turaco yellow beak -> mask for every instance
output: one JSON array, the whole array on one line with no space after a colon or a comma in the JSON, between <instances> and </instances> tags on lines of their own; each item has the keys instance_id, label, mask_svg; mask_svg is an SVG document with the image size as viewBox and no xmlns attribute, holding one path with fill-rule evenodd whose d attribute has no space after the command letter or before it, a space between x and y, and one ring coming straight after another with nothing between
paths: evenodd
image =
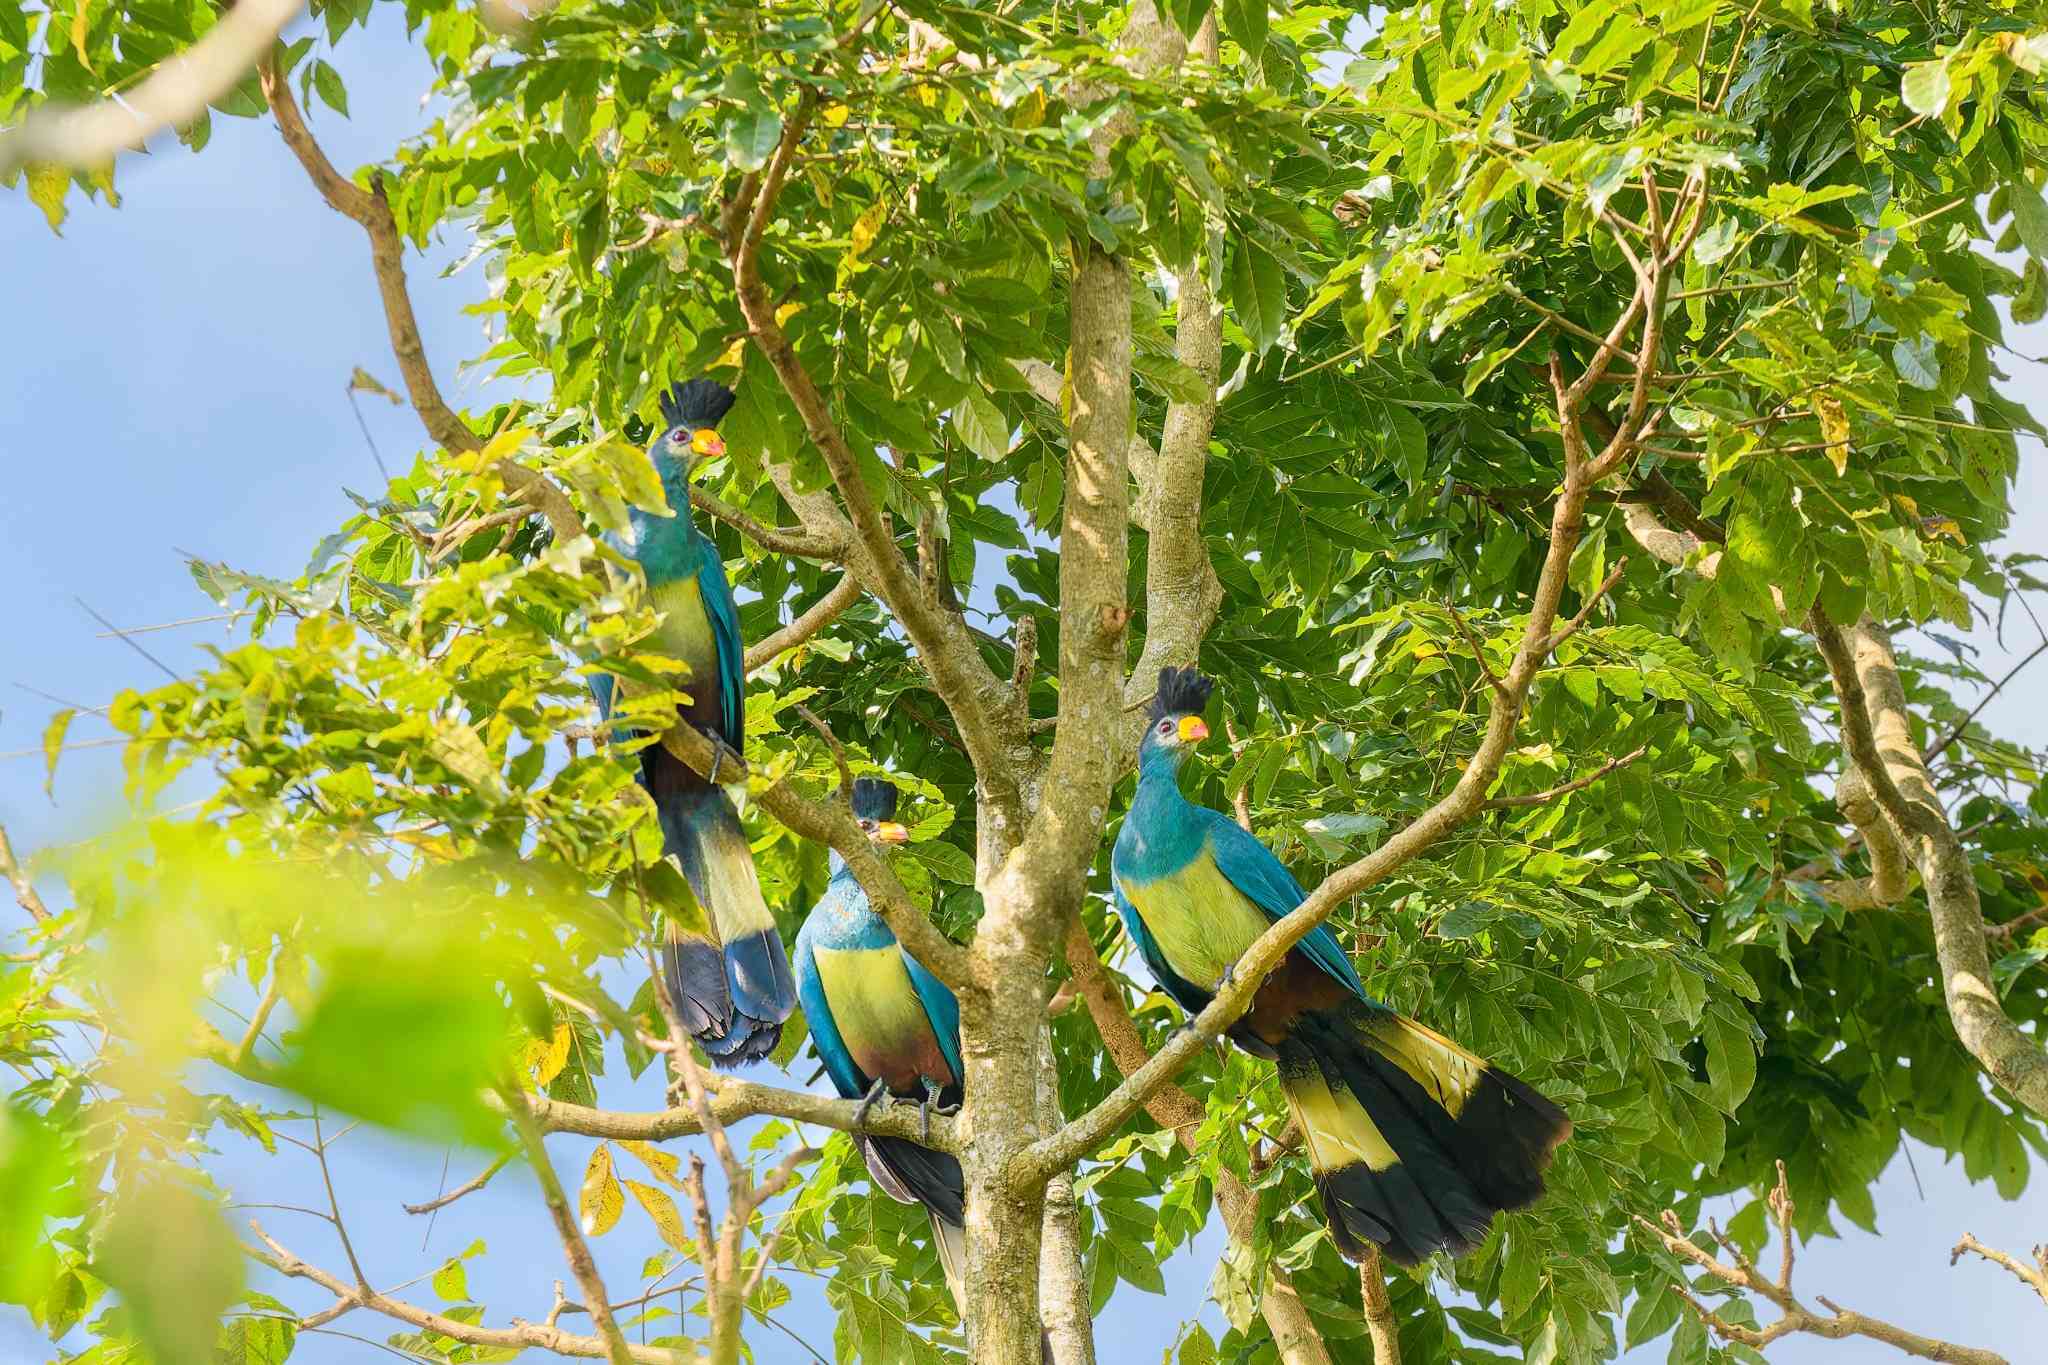
<instances>
[{"instance_id":1,"label":"turaco yellow beak","mask_svg":"<svg viewBox=\"0 0 2048 1365\"><path fill-rule=\"evenodd\" d=\"M1210 732L1202 718L1197 715L1184 715L1178 723L1179 737L1182 743L1196 742L1207 738Z\"/></svg>"},{"instance_id":2,"label":"turaco yellow beak","mask_svg":"<svg viewBox=\"0 0 2048 1365\"><path fill-rule=\"evenodd\" d=\"M725 444L717 432L709 429L700 429L693 433L691 444L693 452L701 459L715 459L725 454L726 450Z\"/></svg>"},{"instance_id":3,"label":"turaco yellow beak","mask_svg":"<svg viewBox=\"0 0 2048 1365\"><path fill-rule=\"evenodd\" d=\"M909 841L909 833L905 825L892 821L882 821L877 824L873 837L875 841L884 844L902 844Z\"/></svg>"}]
</instances>

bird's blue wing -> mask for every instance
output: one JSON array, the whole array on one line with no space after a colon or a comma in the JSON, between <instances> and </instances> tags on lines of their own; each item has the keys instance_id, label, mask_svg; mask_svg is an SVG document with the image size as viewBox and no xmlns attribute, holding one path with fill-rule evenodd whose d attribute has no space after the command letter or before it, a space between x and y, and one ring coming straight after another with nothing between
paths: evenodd
<instances>
[{"instance_id":1,"label":"bird's blue wing","mask_svg":"<svg viewBox=\"0 0 2048 1365\"><path fill-rule=\"evenodd\" d=\"M800 934L795 955L798 995L809 1030L813 1049L824 1064L827 1074L843 1098L861 1098L872 1082L861 1071L843 1042L816 970L811 944Z\"/></svg>"},{"instance_id":2,"label":"bird's blue wing","mask_svg":"<svg viewBox=\"0 0 2048 1365\"><path fill-rule=\"evenodd\" d=\"M717 653L721 708L725 732L721 737L735 752L743 749L744 719L743 693L745 680L744 649L735 599L715 545L706 537L703 548L704 561L699 577L703 601L712 625Z\"/></svg>"},{"instance_id":3,"label":"bird's blue wing","mask_svg":"<svg viewBox=\"0 0 2048 1365\"><path fill-rule=\"evenodd\" d=\"M958 1002L952 992L907 950L902 950L905 964L917 995L923 1006L942 1054L952 1070L956 1083L964 1082L964 1069L960 1049Z\"/></svg>"},{"instance_id":4,"label":"bird's blue wing","mask_svg":"<svg viewBox=\"0 0 2048 1365\"><path fill-rule=\"evenodd\" d=\"M1274 921L1284 917L1306 899L1306 893L1283 863L1256 838L1220 812L1207 811L1209 843L1217 866L1232 884ZM1323 923L1302 939L1299 946L1318 966L1362 998L1366 998L1364 986L1329 926Z\"/></svg>"},{"instance_id":5,"label":"bird's blue wing","mask_svg":"<svg viewBox=\"0 0 2048 1365\"><path fill-rule=\"evenodd\" d=\"M1213 997L1211 993L1196 986L1171 969L1163 952L1134 905L1126 895L1119 880L1112 876L1112 888L1116 907L1127 932L1157 984L1191 1016L1200 1012Z\"/></svg>"}]
</instances>

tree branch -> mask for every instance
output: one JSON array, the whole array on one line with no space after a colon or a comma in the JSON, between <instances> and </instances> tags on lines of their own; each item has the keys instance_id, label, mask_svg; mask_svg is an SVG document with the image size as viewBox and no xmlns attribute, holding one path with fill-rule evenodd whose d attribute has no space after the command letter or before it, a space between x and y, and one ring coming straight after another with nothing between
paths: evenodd
<instances>
[{"instance_id":1,"label":"tree branch","mask_svg":"<svg viewBox=\"0 0 2048 1365\"><path fill-rule=\"evenodd\" d=\"M1400 1365L1401 1357L1397 1326L1392 1311L1380 1249L1376 1243L1367 1242L1365 1255L1359 1264L1362 1306L1373 1351L1372 1365Z\"/></svg>"},{"instance_id":2,"label":"tree branch","mask_svg":"<svg viewBox=\"0 0 2048 1365\"><path fill-rule=\"evenodd\" d=\"M1544 805L1562 796L1588 787L1610 773L1631 764L1641 758L1647 751L1646 746L1640 746L1627 754L1608 760L1592 772L1574 780L1534 793L1489 799L1481 809L1496 810Z\"/></svg>"},{"instance_id":3,"label":"tree branch","mask_svg":"<svg viewBox=\"0 0 2048 1365\"><path fill-rule=\"evenodd\" d=\"M1801 1304L1791 1289L1793 1258L1792 1202L1782 1161L1778 1162L1778 1182L1769 1199L1769 1207L1779 1227L1782 1244L1781 1271L1774 1282L1738 1252L1734 1266L1726 1263L1688 1237L1674 1211L1666 1210L1657 1225L1638 1215L1634 1221L1655 1236L1671 1254L1680 1256L1726 1286L1762 1297L1780 1310L1779 1320L1759 1329L1732 1323L1711 1311L1682 1282L1670 1286L1695 1312L1703 1324L1724 1339L1760 1349L1784 1336L1801 1333L1837 1340L1858 1336L1888 1344L1910 1356L1957 1365L2009 1365L2005 1358L1991 1351L1951 1343L1913 1333L1895 1325L1841 1308L1823 1296L1817 1300L1832 1316L1818 1315Z\"/></svg>"},{"instance_id":4,"label":"tree branch","mask_svg":"<svg viewBox=\"0 0 2048 1365\"><path fill-rule=\"evenodd\" d=\"M1836 686L1845 748L1894 833L1911 854L1926 890L1946 1003L1959 1039L1999 1085L2037 1114L2048 1114L2048 1052L2007 1017L1992 982L1984 919L1969 854L1948 819L1923 758L1912 737L1911 720L1888 633L1867 615L1845 634L1816 605L1807 622Z\"/></svg>"},{"instance_id":5,"label":"tree branch","mask_svg":"<svg viewBox=\"0 0 2048 1365\"><path fill-rule=\"evenodd\" d=\"M374 1291L361 1292L329 1272L301 1260L268 1235L253 1219L249 1226L269 1252L248 1249L252 1257L281 1274L316 1284L337 1296L334 1307L299 1321L301 1326L327 1322L340 1315L335 1308L365 1308L427 1331L467 1344L494 1349L540 1348L561 1356L604 1359L611 1355L608 1343L599 1337L566 1333L553 1326L530 1323L515 1319L509 1328L497 1329L464 1323ZM628 1358L637 1365L675 1365L675 1354L668 1349L627 1344Z\"/></svg>"},{"instance_id":6,"label":"tree branch","mask_svg":"<svg viewBox=\"0 0 2048 1365\"><path fill-rule=\"evenodd\" d=\"M751 1116L769 1115L862 1135L907 1138L938 1151L957 1152L959 1144L954 1118L942 1115L921 1115L917 1106L882 1099L855 1125L858 1103L721 1076L707 1076L708 1105L715 1122L730 1125ZM653 1112L613 1111L529 1095L528 1102L535 1121L543 1132L566 1132L607 1139L657 1142L705 1133L699 1114L684 1105Z\"/></svg>"},{"instance_id":7,"label":"tree branch","mask_svg":"<svg viewBox=\"0 0 2048 1365\"><path fill-rule=\"evenodd\" d=\"M522 1094L508 1086L499 1090L500 1097L538 1181L569 1265L583 1293L585 1306L605 1347L605 1354L613 1365L632 1365L634 1358L610 1308L606 1289L572 1206L547 1155L540 1130Z\"/></svg>"},{"instance_id":8,"label":"tree branch","mask_svg":"<svg viewBox=\"0 0 2048 1365\"><path fill-rule=\"evenodd\" d=\"M0 826L0 875L4 875L12 887L18 903L39 924L50 919L50 913L35 888L31 877L16 857L4 826Z\"/></svg>"},{"instance_id":9,"label":"tree branch","mask_svg":"<svg viewBox=\"0 0 2048 1365\"><path fill-rule=\"evenodd\" d=\"M402 1204L403 1211L413 1215L424 1215L429 1214L485 1187L511 1160L508 1154L494 1159L480 1174L452 1191L420 1204Z\"/></svg>"},{"instance_id":10,"label":"tree branch","mask_svg":"<svg viewBox=\"0 0 2048 1365\"><path fill-rule=\"evenodd\" d=\"M764 667L781 654L804 643L828 626L855 603L861 597L861 586L850 571L822 597L790 623L751 645L745 650L744 667L750 674Z\"/></svg>"},{"instance_id":11,"label":"tree branch","mask_svg":"<svg viewBox=\"0 0 2048 1365\"><path fill-rule=\"evenodd\" d=\"M733 208L746 211L744 232L728 231L726 243L737 294L752 340L782 383L833 477L853 533L846 560L867 587L885 602L908 634L937 691L952 710L982 785L1011 816L1017 811L1002 745L1006 689L989 671L963 622L927 594L897 544L879 503L865 482L858 460L817 385L775 316L775 303L760 274L759 253L782 186L820 98L815 89L806 87L756 190L743 189Z\"/></svg>"},{"instance_id":12,"label":"tree branch","mask_svg":"<svg viewBox=\"0 0 2048 1365\"><path fill-rule=\"evenodd\" d=\"M2006 1269L2030 1288L2041 1298L2044 1304L2048 1304L2048 1245L2036 1246L2033 1250L2036 1266L2031 1268L2007 1252L1981 1244L1972 1234L1966 1232L1951 1251L1951 1267L1955 1265L1966 1252L1973 1253Z\"/></svg>"},{"instance_id":13,"label":"tree branch","mask_svg":"<svg viewBox=\"0 0 2048 1365\"><path fill-rule=\"evenodd\" d=\"M750 540L772 553L801 558L833 561L842 558L843 546L831 538L812 534L802 529L768 527L740 509L699 486L692 485L689 492L692 504L718 520L734 527Z\"/></svg>"},{"instance_id":14,"label":"tree branch","mask_svg":"<svg viewBox=\"0 0 2048 1365\"><path fill-rule=\"evenodd\" d=\"M483 441L444 401L429 366L410 299L404 271L404 247L378 172L372 171L372 188L366 191L338 173L306 125L273 53L259 64L262 89L283 138L329 206L362 226L370 241L372 261L389 334L411 404L432 438L447 449L468 453L483 450ZM560 543L568 544L586 535L585 526L566 492L544 475L504 457L493 468L508 490L544 515ZM230 13L239 13L251 0Z\"/></svg>"},{"instance_id":15,"label":"tree branch","mask_svg":"<svg viewBox=\"0 0 2048 1365\"><path fill-rule=\"evenodd\" d=\"M157 63L150 75L125 93L80 108L48 104L30 110L17 126L0 132L0 179L10 179L25 165L35 163L90 169L110 163L121 150L141 150L148 139L167 129L187 125L205 113L209 104L226 96L276 42L283 29L303 8L301 0L244 0L223 12L218 22L185 52Z\"/></svg>"}]
</instances>

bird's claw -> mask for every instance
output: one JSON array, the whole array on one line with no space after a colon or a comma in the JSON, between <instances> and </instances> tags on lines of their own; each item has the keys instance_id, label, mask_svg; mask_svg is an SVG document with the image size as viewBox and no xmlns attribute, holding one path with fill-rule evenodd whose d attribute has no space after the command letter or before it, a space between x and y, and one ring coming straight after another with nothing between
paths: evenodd
<instances>
[{"instance_id":1,"label":"bird's claw","mask_svg":"<svg viewBox=\"0 0 2048 1365\"><path fill-rule=\"evenodd\" d=\"M885 1093L885 1083L877 1078L860 1102L853 1117L853 1128L857 1131L863 1127L870 1112L882 1099Z\"/></svg>"},{"instance_id":2,"label":"bird's claw","mask_svg":"<svg viewBox=\"0 0 2048 1365\"><path fill-rule=\"evenodd\" d=\"M939 1086L929 1078L921 1078L925 1095L919 1101L921 1140L928 1144L930 1140L930 1121L934 1111L940 1112L942 1116L949 1116L948 1111L937 1108L936 1102L941 1092ZM954 1106L952 1112L957 1112L958 1107Z\"/></svg>"},{"instance_id":3,"label":"bird's claw","mask_svg":"<svg viewBox=\"0 0 2048 1365\"><path fill-rule=\"evenodd\" d=\"M1228 988L1235 983L1237 972L1237 963L1232 961L1224 970L1218 982L1217 988L1219 992Z\"/></svg>"}]
</instances>

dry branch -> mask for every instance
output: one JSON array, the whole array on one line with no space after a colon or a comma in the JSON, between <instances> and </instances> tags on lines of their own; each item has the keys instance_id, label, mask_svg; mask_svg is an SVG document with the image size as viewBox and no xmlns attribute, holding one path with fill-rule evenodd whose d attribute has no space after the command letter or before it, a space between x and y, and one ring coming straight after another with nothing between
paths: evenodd
<instances>
[{"instance_id":1,"label":"dry branch","mask_svg":"<svg viewBox=\"0 0 2048 1365\"><path fill-rule=\"evenodd\" d=\"M1825 1297L1816 1298L1828 1315L1817 1314L1801 1303L1791 1288L1794 1254L1793 1205L1782 1160L1777 1164L1778 1182L1767 1201L1781 1239L1781 1265L1776 1279L1767 1276L1716 1231L1715 1236L1734 1254L1734 1264L1726 1263L1687 1235L1675 1212L1666 1209L1657 1224L1639 1216L1634 1221L1655 1236L1669 1252L1684 1259L1727 1287L1763 1297L1780 1311L1780 1318L1764 1327L1754 1328L1731 1322L1711 1310L1682 1283L1670 1287L1689 1305L1704 1326L1723 1338L1758 1350L1787 1335L1801 1333L1837 1340L1858 1336L1882 1342L1914 1357L1960 1365L2009 1365L2005 1358L1991 1351L1941 1341L1841 1307Z\"/></svg>"},{"instance_id":2,"label":"dry branch","mask_svg":"<svg viewBox=\"0 0 2048 1365\"><path fill-rule=\"evenodd\" d=\"M273 54L259 65L262 87L283 138L329 206L362 226L369 239L373 266L389 334L411 404L432 438L448 449L467 453L483 449L483 441L445 402L429 366L410 298L404 270L404 245L386 195L381 174L373 170L368 191L339 174L307 127ZM560 544L574 542L587 532L567 493L545 476L505 457L493 469L506 487L546 517Z\"/></svg>"},{"instance_id":3,"label":"dry branch","mask_svg":"<svg viewBox=\"0 0 2048 1365\"><path fill-rule=\"evenodd\" d=\"M38 924L48 920L50 913L35 888L31 877L16 857L4 826L0 826L0 875L4 875L13 890L18 903Z\"/></svg>"}]
</instances>

